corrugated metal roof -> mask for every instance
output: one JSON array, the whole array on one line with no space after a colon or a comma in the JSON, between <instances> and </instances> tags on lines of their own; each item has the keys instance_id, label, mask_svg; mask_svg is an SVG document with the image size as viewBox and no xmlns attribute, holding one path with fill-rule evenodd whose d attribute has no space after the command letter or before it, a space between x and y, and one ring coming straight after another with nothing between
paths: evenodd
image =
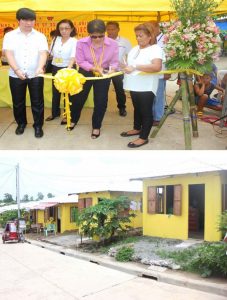
<instances>
[{"instance_id":1,"label":"corrugated metal roof","mask_svg":"<svg viewBox=\"0 0 227 300\"><path fill-rule=\"evenodd\" d=\"M135 178L131 178L131 180L140 180L148 178L156 178L173 176L180 175L192 174L208 172L221 171L227 171L227 163L222 163L212 164L212 156L211 158L211 163L207 162L204 162L196 159L192 160L182 160L174 163L170 162L167 164L162 165L160 162L160 166L153 169L149 171L149 173L141 175L140 177ZM170 155L170 159L171 161L171 156Z\"/></svg>"}]
</instances>

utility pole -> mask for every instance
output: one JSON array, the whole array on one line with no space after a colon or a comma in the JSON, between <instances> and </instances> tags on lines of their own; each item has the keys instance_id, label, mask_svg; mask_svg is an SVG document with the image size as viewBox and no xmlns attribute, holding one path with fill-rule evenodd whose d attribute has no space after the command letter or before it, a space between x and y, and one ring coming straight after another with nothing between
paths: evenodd
<instances>
[{"instance_id":1,"label":"utility pole","mask_svg":"<svg viewBox=\"0 0 227 300\"><path fill-rule=\"evenodd\" d=\"M19 164L17 164L16 167L16 201L18 205L18 219L20 219L20 198L19 183Z\"/></svg>"}]
</instances>

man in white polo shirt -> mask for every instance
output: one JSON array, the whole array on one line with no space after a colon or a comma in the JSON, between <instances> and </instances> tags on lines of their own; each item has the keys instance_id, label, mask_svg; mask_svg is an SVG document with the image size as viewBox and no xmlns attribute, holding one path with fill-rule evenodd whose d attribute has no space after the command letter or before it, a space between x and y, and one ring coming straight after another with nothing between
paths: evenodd
<instances>
[{"instance_id":1,"label":"man in white polo shirt","mask_svg":"<svg viewBox=\"0 0 227 300\"><path fill-rule=\"evenodd\" d=\"M125 64L126 59L127 55L131 49L132 48L131 43L127 39L122 37L118 35L120 30L119 23L114 21L111 21L107 22L106 27L107 36L117 41L119 49L119 62ZM123 75L119 75L119 76L112 77L112 80L114 87L116 95L117 103L118 103L119 115L123 117L127 115L126 108L126 96L123 87Z\"/></svg>"},{"instance_id":2,"label":"man in white polo shirt","mask_svg":"<svg viewBox=\"0 0 227 300\"><path fill-rule=\"evenodd\" d=\"M43 136L43 132L42 128L44 119L44 100L43 89L44 79L41 77L37 77L37 75L43 73L43 68L47 59L48 45L46 38L43 34L33 29L34 25L35 25L36 15L34 11L28 8L20 8L16 13L16 17L18 21L19 27L16 29L7 33L4 37L3 44L3 49L5 52L8 62L10 66L9 75L10 88L12 97L14 117L18 125L15 132L18 135L22 135L27 124L26 107L26 91L28 86L31 102L31 106L34 122L33 126L35 133L35 137L40 138Z\"/></svg>"}]
</instances>

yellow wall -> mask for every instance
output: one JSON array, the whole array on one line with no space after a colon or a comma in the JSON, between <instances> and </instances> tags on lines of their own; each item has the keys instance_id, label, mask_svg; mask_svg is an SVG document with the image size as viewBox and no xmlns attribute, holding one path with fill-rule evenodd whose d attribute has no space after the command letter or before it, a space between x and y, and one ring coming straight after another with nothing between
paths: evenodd
<instances>
[{"instance_id":1,"label":"yellow wall","mask_svg":"<svg viewBox=\"0 0 227 300\"><path fill-rule=\"evenodd\" d=\"M143 182L143 205L144 209L143 220L143 234L145 235L171 238L188 239L188 225L189 203L189 184L205 184L205 200L204 223L204 240L209 241L219 241L221 237L221 233L217 231L217 221L221 211L221 175L217 172L213 172L211 173L205 173L198 175L182 175L173 177L158 179L145 179ZM161 214L147 214L147 190L148 186L171 185L175 185L180 183L182 186L182 212L181 216Z\"/></svg>"},{"instance_id":2,"label":"yellow wall","mask_svg":"<svg viewBox=\"0 0 227 300\"><path fill-rule=\"evenodd\" d=\"M70 208L73 207L77 206L77 204L73 203L67 203L63 204L59 204L61 211L61 233L64 233L66 231L74 230L78 229L78 225L77 227L76 223L71 223L70 220Z\"/></svg>"},{"instance_id":3,"label":"yellow wall","mask_svg":"<svg viewBox=\"0 0 227 300\"><path fill-rule=\"evenodd\" d=\"M128 200L140 201L142 197L142 193L136 192L120 192L108 191L104 191L102 192L91 192L87 193L79 194L79 199L84 198L92 198L92 205L94 205L98 204L98 198L114 199L115 198L122 196L126 196L130 199ZM142 227L142 221L143 223L142 217L142 213L138 210L133 212L137 215L136 216L135 218L132 218L132 220L130 224L133 228Z\"/></svg>"}]
</instances>

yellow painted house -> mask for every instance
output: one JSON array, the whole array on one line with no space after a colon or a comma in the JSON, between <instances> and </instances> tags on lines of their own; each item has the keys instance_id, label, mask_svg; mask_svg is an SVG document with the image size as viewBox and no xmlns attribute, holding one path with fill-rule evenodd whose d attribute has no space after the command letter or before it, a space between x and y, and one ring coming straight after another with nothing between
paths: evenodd
<instances>
[{"instance_id":1,"label":"yellow painted house","mask_svg":"<svg viewBox=\"0 0 227 300\"><path fill-rule=\"evenodd\" d=\"M56 232L60 233L64 233L66 231L76 230L77 228L76 221L78 213L78 196L74 194L72 195L68 195L51 198L49 198L39 202L39 204L34 206L30 211L30 215L32 220L32 223L37 224L42 224L43 227L48 224L51 223L55 224L56 228Z\"/></svg>"},{"instance_id":2,"label":"yellow painted house","mask_svg":"<svg viewBox=\"0 0 227 300\"><path fill-rule=\"evenodd\" d=\"M80 210L87 207L96 205L97 204L104 198L109 199L113 199L117 198L121 196L126 196L130 201L130 209L136 214L136 218L132 218L131 223L130 225L134 228L142 227L142 192L123 191L109 190L106 190L102 191L96 191L80 193L78 195L79 199L78 200L78 206L79 210Z\"/></svg>"},{"instance_id":3,"label":"yellow painted house","mask_svg":"<svg viewBox=\"0 0 227 300\"><path fill-rule=\"evenodd\" d=\"M165 171L159 170L149 177L137 178L136 180L143 180L143 234L149 236L181 239L185 240L189 238L198 238L207 241L219 241L221 238L221 233L217 231L217 225L218 219L223 210L227 210L227 171L217 167L201 167L197 170L192 161L189 169L180 166L173 171L169 170Z\"/></svg>"}]
</instances>

